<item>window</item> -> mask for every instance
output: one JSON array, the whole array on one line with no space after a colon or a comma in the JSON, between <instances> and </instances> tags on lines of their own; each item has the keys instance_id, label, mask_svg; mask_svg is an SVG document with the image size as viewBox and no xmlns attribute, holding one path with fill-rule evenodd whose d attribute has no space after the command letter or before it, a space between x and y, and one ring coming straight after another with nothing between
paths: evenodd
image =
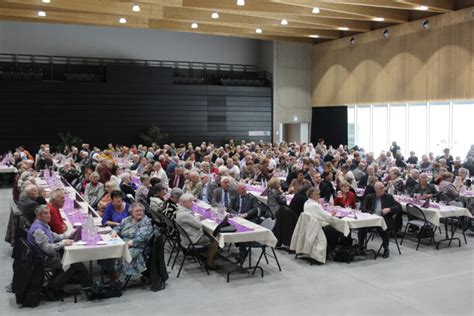
<instances>
[{"instance_id":1,"label":"window","mask_svg":"<svg viewBox=\"0 0 474 316\"><path fill-rule=\"evenodd\" d=\"M357 116L356 129L356 145L367 150L370 148L371 120L371 116L370 114L371 110L369 106L359 107L359 105L356 109Z\"/></svg>"},{"instance_id":2,"label":"window","mask_svg":"<svg viewBox=\"0 0 474 316\"><path fill-rule=\"evenodd\" d=\"M355 111L354 107L348 107L348 144L349 148L352 148L355 144Z\"/></svg>"},{"instance_id":3,"label":"window","mask_svg":"<svg viewBox=\"0 0 474 316\"><path fill-rule=\"evenodd\" d=\"M402 152L405 157L409 151L406 147L406 104L398 104L396 105L390 105L390 116L389 120L390 122L389 145L395 140L400 147ZM384 149L388 150L390 146Z\"/></svg>"},{"instance_id":4,"label":"window","mask_svg":"<svg viewBox=\"0 0 474 316\"><path fill-rule=\"evenodd\" d=\"M451 153L453 157L460 156L461 160L464 160L472 144L474 144L474 138L472 128L472 122L474 115L474 101L469 102L453 102L452 109L453 109L452 122L453 123L452 128L452 142Z\"/></svg>"},{"instance_id":5,"label":"window","mask_svg":"<svg viewBox=\"0 0 474 316\"><path fill-rule=\"evenodd\" d=\"M373 106L373 117L372 140L372 148L369 150L376 153L378 153L383 150L387 150L389 147L387 143L388 130L387 113L387 105L377 106Z\"/></svg>"},{"instance_id":6,"label":"window","mask_svg":"<svg viewBox=\"0 0 474 316\"><path fill-rule=\"evenodd\" d=\"M450 139L449 140L450 130L450 126L449 122L450 114L450 107L449 103L430 103L429 114L429 134L428 132L429 143L428 152L433 152L434 156L441 155L444 148L449 147Z\"/></svg>"},{"instance_id":7,"label":"window","mask_svg":"<svg viewBox=\"0 0 474 316\"><path fill-rule=\"evenodd\" d=\"M348 120L349 146L357 145L363 148L368 152L373 151L376 158L381 150L388 150L393 140L401 147L402 154L407 158L412 149L420 159L423 154L431 152L436 156L441 155L444 148L450 148L453 157L460 156L463 161L469 149L474 143L474 138L472 132L472 119L474 115L474 101L458 101L456 102L439 102L425 103L377 105L355 105L348 108Z\"/></svg>"}]
</instances>

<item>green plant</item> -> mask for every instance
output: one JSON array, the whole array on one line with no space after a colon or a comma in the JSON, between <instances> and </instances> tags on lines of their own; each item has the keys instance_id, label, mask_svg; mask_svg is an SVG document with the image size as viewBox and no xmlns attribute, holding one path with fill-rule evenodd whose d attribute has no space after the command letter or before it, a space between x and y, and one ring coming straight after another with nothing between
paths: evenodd
<instances>
[{"instance_id":1,"label":"green plant","mask_svg":"<svg viewBox=\"0 0 474 316\"><path fill-rule=\"evenodd\" d=\"M66 146L70 148L71 146L75 146L79 147L82 143L82 139L81 138L77 136L73 136L71 133L67 132L68 133L59 132L58 134L58 138L59 140L56 147L57 152L63 152Z\"/></svg>"},{"instance_id":2,"label":"green plant","mask_svg":"<svg viewBox=\"0 0 474 316\"><path fill-rule=\"evenodd\" d=\"M167 140L168 136L167 132L162 132L160 128L156 126L152 126L147 130L139 135L140 140L144 145L149 146L153 144L154 143L158 144L158 145L163 143Z\"/></svg>"}]
</instances>

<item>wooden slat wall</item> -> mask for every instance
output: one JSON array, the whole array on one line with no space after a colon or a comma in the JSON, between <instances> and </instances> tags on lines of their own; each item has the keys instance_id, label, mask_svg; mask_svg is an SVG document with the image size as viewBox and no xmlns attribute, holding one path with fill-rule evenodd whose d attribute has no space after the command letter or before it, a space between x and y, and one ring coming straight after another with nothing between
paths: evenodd
<instances>
[{"instance_id":1,"label":"wooden slat wall","mask_svg":"<svg viewBox=\"0 0 474 316\"><path fill-rule=\"evenodd\" d=\"M355 36L356 44L349 46L349 38L342 39L313 46L312 106L334 106L344 104L385 103L395 102L474 99L474 42L473 37L474 19L472 15L473 8L469 8L451 13L430 18L430 30L423 29L421 21L416 21L389 28L391 34L387 39L382 36L383 29Z\"/></svg>"},{"instance_id":2,"label":"wooden slat wall","mask_svg":"<svg viewBox=\"0 0 474 316\"><path fill-rule=\"evenodd\" d=\"M248 137L248 131L271 131L272 123L272 88L258 87L190 86L180 85L146 85L110 83L87 83L73 82L53 83L0 81L0 153L23 144L34 150L41 143L56 143L58 131L70 132L91 144L102 146L109 142L127 144L138 143L138 135L143 129L153 125L159 126L171 136L169 140L177 143L191 141L198 145L203 141L209 141L220 144L231 138L257 141L261 139L271 141L270 137Z\"/></svg>"}]
</instances>

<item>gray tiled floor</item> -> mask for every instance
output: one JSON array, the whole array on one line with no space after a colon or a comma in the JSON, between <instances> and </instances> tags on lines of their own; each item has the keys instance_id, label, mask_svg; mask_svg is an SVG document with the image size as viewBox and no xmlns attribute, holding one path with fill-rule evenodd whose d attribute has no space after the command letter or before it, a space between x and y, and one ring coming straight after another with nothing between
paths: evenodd
<instances>
[{"instance_id":1,"label":"gray tiled floor","mask_svg":"<svg viewBox=\"0 0 474 316\"><path fill-rule=\"evenodd\" d=\"M70 297L64 302L43 303L35 309L19 309L15 303L14 295L2 291L0 296L3 303L0 314L5 315L47 314L52 315L62 313L68 315L136 315L153 313L163 315L309 315L353 315L384 314L403 315L426 314L474 315L474 236L468 236L468 245L435 250L432 246L422 245L417 253L414 249L414 244L408 240L402 247L402 256L398 255L393 244L391 258L355 262L348 264L330 262L322 266L310 265L304 261L295 261L293 255L278 252L283 271L279 273L275 265L263 265L266 277L243 278L226 283L223 273L212 272L208 277L193 265L186 266L180 278L176 279L176 269L172 271L165 291L155 293L139 288L133 288L126 291L124 297L92 302L88 302L83 298L75 305ZM0 248L1 263L0 284L7 285L11 280L12 274L9 244L2 242ZM0 236L4 236L8 215L8 206L11 190L0 189L1 222ZM371 246L376 247L380 243L377 239Z\"/></svg>"}]
</instances>

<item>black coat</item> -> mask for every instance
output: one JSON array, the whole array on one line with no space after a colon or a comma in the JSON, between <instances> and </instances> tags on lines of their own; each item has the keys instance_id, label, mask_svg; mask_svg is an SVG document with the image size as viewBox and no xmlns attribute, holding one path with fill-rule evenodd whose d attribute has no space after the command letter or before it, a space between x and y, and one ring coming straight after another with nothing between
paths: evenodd
<instances>
[{"instance_id":1,"label":"black coat","mask_svg":"<svg viewBox=\"0 0 474 316\"><path fill-rule=\"evenodd\" d=\"M301 191L297 192L299 193L296 193L291 201L289 206L292 211L299 217L300 215L304 210L304 205L308 198L305 192Z\"/></svg>"},{"instance_id":2,"label":"black coat","mask_svg":"<svg viewBox=\"0 0 474 316\"><path fill-rule=\"evenodd\" d=\"M325 199L326 202L329 202L332 195L333 198L335 194L335 192L334 188L331 182L326 180L324 180L320 183L319 187L320 193L320 197Z\"/></svg>"},{"instance_id":3,"label":"black coat","mask_svg":"<svg viewBox=\"0 0 474 316\"><path fill-rule=\"evenodd\" d=\"M248 193L244 196L243 204L242 205L242 209L240 210L240 201L241 197L239 194L238 199L231 200L231 211L235 213L238 213L240 211L241 214L247 214L247 215L246 219L250 221L255 222L258 220L258 206L257 199L252 195Z\"/></svg>"},{"instance_id":4,"label":"black coat","mask_svg":"<svg viewBox=\"0 0 474 316\"><path fill-rule=\"evenodd\" d=\"M391 212L390 212L383 216L388 228L392 225L394 218L400 219L394 224L398 230L401 226L401 216L396 216L402 212L402 208L400 204L394 198L391 194L384 194L381 198L381 209L390 208ZM362 212L372 213L371 214L375 213L376 199L376 194L370 194L365 197L361 207Z\"/></svg>"}]
</instances>

